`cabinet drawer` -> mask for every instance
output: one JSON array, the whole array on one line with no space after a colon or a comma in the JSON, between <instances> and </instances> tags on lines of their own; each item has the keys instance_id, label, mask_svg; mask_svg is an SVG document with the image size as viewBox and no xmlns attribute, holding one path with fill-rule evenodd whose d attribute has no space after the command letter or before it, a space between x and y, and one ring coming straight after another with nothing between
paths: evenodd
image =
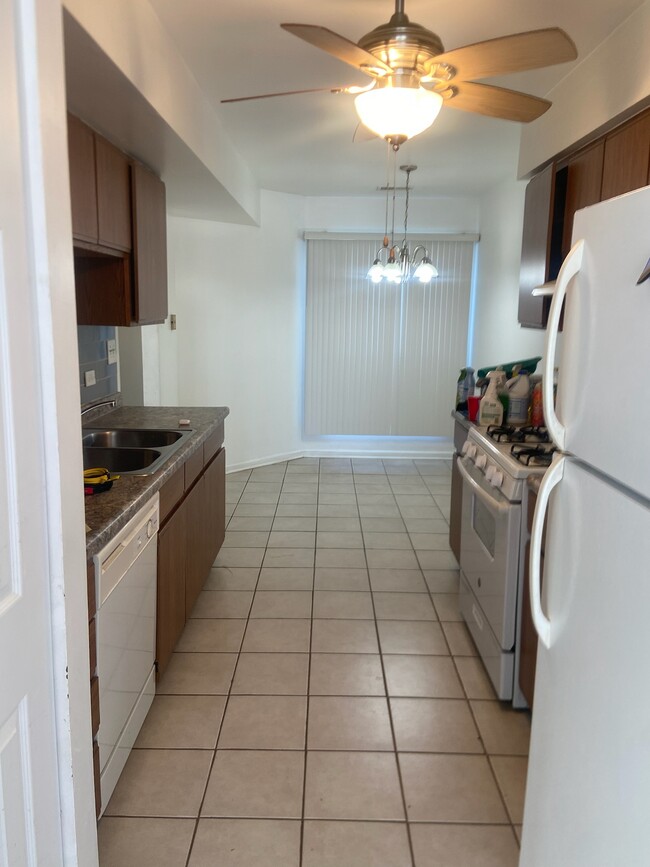
<instances>
[{"instance_id":1,"label":"cabinet drawer","mask_svg":"<svg viewBox=\"0 0 650 867\"><path fill-rule=\"evenodd\" d=\"M184 465L177 470L163 486L160 490L160 524L162 525L166 518L171 512L182 497L184 492L184 482L185 474Z\"/></svg>"},{"instance_id":2,"label":"cabinet drawer","mask_svg":"<svg viewBox=\"0 0 650 867\"><path fill-rule=\"evenodd\" d=\"M203 469L203 448L198 448L195 452L188 457L185 463L185 476L184 483L185 491L188 491Z\"/></svg>"}]
</instances>

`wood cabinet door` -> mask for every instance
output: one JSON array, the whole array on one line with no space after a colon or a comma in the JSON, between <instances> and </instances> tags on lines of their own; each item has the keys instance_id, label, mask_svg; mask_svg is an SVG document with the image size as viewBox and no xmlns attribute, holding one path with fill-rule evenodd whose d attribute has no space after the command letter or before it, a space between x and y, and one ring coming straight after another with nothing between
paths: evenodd
<instances>
[{"instance_id":1,"label":"wood cabinet door","mask_svg":"<svg viewBox=\"0 0 650 867\"><path fill-rule=\"evenodd\" d=\"M522 326L541 328L545 327L548 315L549 302L547 298L532 296L533 289L547 281L553 206L555 167L551 165L530 180L526 189L522 243L521 269L518 314L518 320Z\"/></svg>"},{"instance_id":2,"label":"wood cabinet door","mask_svg":"<svg viewBox=\"0 0 650 867\"><path fill-rule=\"evenodd\" d=\"M186 546L187 542L187 515L185 504L181 505L162 528L158 536L158 564L156 648L158 678L163 674L170 660L176 644L183 630L185 623Z\"/></svg>"},{"instance_id":3,"label":"wood cabinet door","mask_svg":"<svg viewBox=\"0 0 650 867\"><path fill-rule=\"evenodd\" d=\"M129 157L100 136L95 136L98 230L98 244L127 251L131 251L131 214L130 169Z\"/></svg>"},{"instance_id":4,"label":"wood cabinet door","mask_svg":"<svg viewBox=\"0 0 650 867\"><path fill-rule=\"evenodd\" d=\"M603 171L604 151L604 141L600 140L570 159L567 165L568 172L564 218L562 249L563 259L570 251L574 216L576 211L600 201Z\"/></svg>"},{"instance_id":5,"label":"wood cabinet door","mask_svg":"<svg viewBox=\"0 0 650 867\"><path fill-rule=\"evenodd\" d=\"M139 324L161 323L166 319L168 310L167 297L166 197L164 184L157 176L140 164L134 163L131 168L132 183L134 270L133 292L133 322Z\"/></svg>"},{"instance_id":6,"label":"wood cabinet door","mask_svg":"<svg viewBox=\"0 0 650 867\"><path fill-rule=\"evenodd\" d=\"M606 137L605 144L601 198L604 200L644 186L648 183L650 160L650 114L645 114Z\"/></svg>"},{"instance_id":7,"label":"wood cabinet door","mask_svg":"<svg viewBox=\"0 0 650 867\"><path fill-rule=\"evenodd\" d=\"M68 114L68 141L72 223L73 238L91 243L97 243L98 233L97 195L95 168L95 139L93 131L74 116Z\"/></svg>"},{"instance_id":8,"label":"wood cabinet door","mask_svg":"<svg viewBox=\"0 0 650 867\"><path fill-rule=\"evenodd\" d=\"M225 449L221 449L206 469L204 476L205 481L206 527L205 553L206 557L206 574L208 574L223 543L225 535Z\"/></svg>"},{"instance_id":9,"label":"wood cabinet door","mask_svg":"<svg viewBox=\"0 0 650 867\"><path fill-rule=\"evenodd\" d=\"M185 598L184 603L184 617L189 618L197 598L202 589L207 576L205 547L206 541L205 478L201 476L189 493L184 501L187 517L186 564Z\"/></svg>"},{"instance_id":10,"label":"wood cabinet door","mask_svg":"<svg viewBox=\"0 0 650 867\"><path fill-rule=\"evenodd\" d=\"M449 543L452 551L458 562L460 561L461 527L462 511L462 478L458 469L456 455L452 462L451 489L450 518L449 525Z\"/></svg>"}]
</instances>

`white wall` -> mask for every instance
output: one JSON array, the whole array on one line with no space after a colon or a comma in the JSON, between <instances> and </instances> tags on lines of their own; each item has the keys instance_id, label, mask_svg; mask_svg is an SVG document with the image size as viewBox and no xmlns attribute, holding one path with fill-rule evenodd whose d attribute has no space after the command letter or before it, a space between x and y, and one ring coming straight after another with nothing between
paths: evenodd
<instances>
[{"instance_id":1,"label":"white wall","mask_svg":"<svg viewBox=\"0 0 650 867\"><path fill-rule=\"evenodd\" d=\"M385 199L382 194L372 197L310 197L305 199L305 228L312 231L351 232L383 232L385 225ZM411 196L409 207L409 231L431 233L443 232L448 233L477 232L478 228L478 203L475 198L467 197L447 198L443 197L419 199ZM404 215L402 201L397 204L396 225L396 237L402 237Z\"/></svg>"},{"instance_id":2,"label":"white wall","mask_svg":"<svg viewBox=\"0 0 650 867\"><path fill-rule=\"evenodd\" d=\"M518 323L518 298L524 202L526 183L512 179L491 188L482 195L479 205L480 238L475 303L475 327L471 359L475 369L500 363L542 355L545 331L520 327Z\"/></svg>"}]
</instances>

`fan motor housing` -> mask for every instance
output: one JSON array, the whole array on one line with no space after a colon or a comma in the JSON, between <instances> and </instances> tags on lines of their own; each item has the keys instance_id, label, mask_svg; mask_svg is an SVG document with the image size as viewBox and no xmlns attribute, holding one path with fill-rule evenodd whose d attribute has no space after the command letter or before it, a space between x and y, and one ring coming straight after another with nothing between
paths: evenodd
<instances>
[{"instance_id":1,"label":"fan motor housing","mask_svg":"<svg viewBox=\"0 0 650 867\"><path fill-rule=\"evenodd\" d=\"M357 44L392 68L396 72L400 70L412 70L420 75L424 74L432 59L445 51L438 35L418 24L410 22L405 14L395 13L389 22L379 26L363 36Z\"/></svg>"}]
</instances>

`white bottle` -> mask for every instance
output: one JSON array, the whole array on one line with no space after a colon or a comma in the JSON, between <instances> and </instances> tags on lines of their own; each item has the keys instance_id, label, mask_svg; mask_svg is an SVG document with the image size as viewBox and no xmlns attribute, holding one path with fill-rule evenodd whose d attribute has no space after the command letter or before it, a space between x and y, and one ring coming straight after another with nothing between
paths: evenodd
<instances>
[{"instance_id":1,"label":"white bottle","mask_svg":"<svg viewBox=\"0 0 650 867\"><path fill-rule=\"evenodd\" d=\"M527 371L521 371L518 375L508 380L507 385L509 396L508 423L515 425L524 425L528 423L528 412L530 400L530 380Z\"/></svg>"},{"instance_id":2,"label":"white bottle","mask_svg":"<svg viewBox=\"0 0 650 867\"><path fill-rule=\"evenodd\" d=\"M486 393L482 398L480 402L479 417L479 423L481 426L494 425L501 425L503 421L503 405L498 396L497 386L500 376L497 371L490 371L487 375L489 381Z\"/></svg>"}]
</instances>

